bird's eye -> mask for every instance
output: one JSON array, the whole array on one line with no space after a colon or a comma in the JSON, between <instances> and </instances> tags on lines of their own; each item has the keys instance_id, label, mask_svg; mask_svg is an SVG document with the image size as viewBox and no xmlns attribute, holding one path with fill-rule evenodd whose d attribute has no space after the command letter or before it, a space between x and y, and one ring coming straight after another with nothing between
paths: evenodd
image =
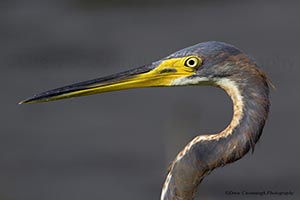
<instances>
[{"instance_id":1,"label":"bird's eye","mask_svg":"<svg viewBox=\"0 0 300 200\"><path fill-rule=\"evenodd\" d=\"M185 66L190 68L194 68L198 67L201 63L201 62L200 58L196 57L192 57L188 58L185 62Z\"/></svg>"}]
</instances>

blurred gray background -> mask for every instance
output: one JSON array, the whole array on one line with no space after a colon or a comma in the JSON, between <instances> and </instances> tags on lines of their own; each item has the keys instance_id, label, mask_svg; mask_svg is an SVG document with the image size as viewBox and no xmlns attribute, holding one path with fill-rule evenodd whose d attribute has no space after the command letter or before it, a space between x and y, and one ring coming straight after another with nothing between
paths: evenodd
<instances>
[{"instance_id":1,"label":"blurred gray background","mask_svg":"<svg viewBox=\"0 0 300 200\"><path fill-rule=\"evenodd\" d=\"M271 92L272 107L267 125L253 155L248 155L238 162L216 170L204 180L195 199L299 199L299 112L299 79L300 69L298 64L300 56L299 43L300 28L299 23L300 1L176 1L172 0L160 1L115 0L111 1L89 0L2 0L0 4L0 86L1 92L0 177L0 200L60 200L137 199L150 200L159 199L161 187L164 182L167 166L183 146L199 133L219 132L229 123L232 113L232 107L230 99L222 90L211 87L158 88L123 91L42 104L18 106L17 102L36 93L68 84L98 77L133 68L161 58L177 50L203 41L214 40L232 43L256 59L277 87L276 91ZM225 191L292 191L295 195L287 196L243 196L225 195Z\"/></svg>"}]
</instances>

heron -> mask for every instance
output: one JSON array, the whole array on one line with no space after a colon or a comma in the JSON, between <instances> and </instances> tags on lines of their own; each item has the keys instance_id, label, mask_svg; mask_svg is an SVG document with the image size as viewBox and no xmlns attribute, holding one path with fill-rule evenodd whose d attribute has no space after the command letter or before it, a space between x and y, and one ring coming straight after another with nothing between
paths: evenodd
<instances>
[{"instance_id":1,"label":"heron","mask_svg":"<svg viewBox=\"0 0 300 200\"><path fill-rule=\"evenodd\" d=\"M202 180L216 168L221 167L234 162L240 159L250 151L253 150L261 135L268 116L270 104L269 95L269 88L272 84L266 75L258 65L255 60L234 46L226 43L215 41L210 41L199 43L190 47L185 48L159 60L143 66L134 69L87 81L77 83L40 93L20 102L20 104L27 104L44 102L80 96L135 88L154 87L167 87L192 85L199 86L208 85L217 87L222 89L231 97L233 108L233 114L232 119L228 126L219 133L201 134L192 139L177 155L171 164L167 172L166 178L161 191L161 200L190 200L194 199L197 189Z\"/></svg>"}]
</instances>

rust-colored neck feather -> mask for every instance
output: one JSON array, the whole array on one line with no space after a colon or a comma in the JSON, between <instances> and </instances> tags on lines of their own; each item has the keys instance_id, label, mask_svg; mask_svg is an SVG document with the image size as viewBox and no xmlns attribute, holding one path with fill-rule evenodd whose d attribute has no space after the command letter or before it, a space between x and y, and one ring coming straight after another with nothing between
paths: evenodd
<instances>
[{"instance_id":1,"label":"rust-colored neck feather","mask_svg":"<svg viewBox=\"0 0 300 200\"><path fill-rule=\"evenodd\" d=\"M218 86L226 91L233 101L233 107L234 111L231 123L221 132L217 134L207 135L200 135L193 139L177 156L171 166L162 190L161 200L193 200L198 186L204 177L210 173L213 169L235 161L243 157L252 147L252 151L261 134L269 111L269 89L266 76L255 64L248 66L244 66L243 73L221 78L214 78L214 85Z\"/></svg>"}]
</instances>

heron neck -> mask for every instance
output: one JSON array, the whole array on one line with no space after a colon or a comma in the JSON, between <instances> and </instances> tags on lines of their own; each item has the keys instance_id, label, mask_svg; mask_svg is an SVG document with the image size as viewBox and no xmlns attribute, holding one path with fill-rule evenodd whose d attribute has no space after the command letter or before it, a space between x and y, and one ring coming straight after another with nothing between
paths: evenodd
<instances>
[{"instance_id":1,"label":"heron neck","mask_svg":"<svg viewBox=\"0 0 300 200\"><path fill-rule=\"evenodd\" d=\"M217 141L220 147L226 147L225 151L221 151L217 154L227 163L232 162L239 159L251 149L254 151L254 147L261 135L269 110L269 88L264 74L260 74L255 76L248 75L248 78L242 79L237 79L237 81L225 78L216 81L217 86L225 90L232 100L233 104L233 116L231 122L224 130L217 134L210 136L212 141ZM220 141L224 141L225 145Z\"/></svg>"},{"instance_id":2,"label":"heron neck","mask_svg":"<svg viewBox=\"0 0 300 200\"><path fill-rule=\"evenodd\" d=\"M254 146L261 134L268 114L269 106L269 90L266 78L262 72L258 70L258 74L245 75L245 78L234 79L222 78L215 80L215 85L225 90L232 99L234 112L231 122L224 130L217 134L207 135L201 135L194 138L177 156L171 166L161 194L161 200L193 200L198 186L204 177L210 173L213 169L235 161L244 156L250 149L254 150Z\"/></svg>"}]
</instances>

